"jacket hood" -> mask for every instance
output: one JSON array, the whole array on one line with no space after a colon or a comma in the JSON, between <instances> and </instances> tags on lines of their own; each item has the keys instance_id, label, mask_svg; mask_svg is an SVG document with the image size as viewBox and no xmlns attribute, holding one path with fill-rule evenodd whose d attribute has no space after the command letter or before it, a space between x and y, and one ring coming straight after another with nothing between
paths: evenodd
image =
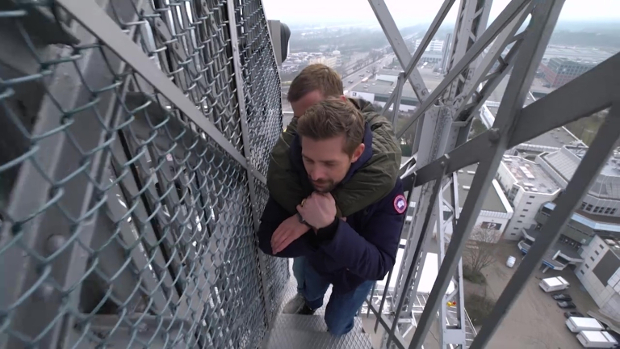
<instances>
[{"instance_id":1,"label":"jacket hood","mask_svg":"<svg viewBox=\"0 0 620 349\"><path fill-rule=\"evenodd\" d=\"M344 183L351 179L351 177L371 159L373 151L372 150L372 143L373 137L372 132L368 123L366 122L363 142L365 146L365 148L362 154L351 166L341 183ZM291 162L299 174L300 173L307 177L307 173L303 164L301 153L301 144L300 137L297 133L290 147L290 156Z\"/></svg>"}]
</instances>

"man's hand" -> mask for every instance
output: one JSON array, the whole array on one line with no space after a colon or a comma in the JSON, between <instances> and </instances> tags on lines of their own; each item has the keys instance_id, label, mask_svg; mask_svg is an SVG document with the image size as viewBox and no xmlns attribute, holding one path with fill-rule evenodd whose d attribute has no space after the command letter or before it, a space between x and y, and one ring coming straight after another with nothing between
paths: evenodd
<instances>
[{"instance_id":1,"label":"man's hand","mask_svg":"<svg viewBox=\"0 0 620 349\"><path fill-rule=\"evenodd\" d=\"M290 243L294 241L300 237L309 230L308 226L300 222L296 214L287 219L282 222L274 232L272 236L271 241L272 253L276 254L286 248Z\"/></svg>"},{"instance_id":2,"label":"man's hand","mask_svg":"<svg viewBox=\"0 0 620 349\"><path fill-rule=\"evenodd\" d=\"M317 229L320 229L329 226L334 220L337 213L335 201L332 195L328 193L320 193L314 192L304 202L303 206L299 205L298 204L297 209L306 222Z\"/></svg>"}]
</instances>

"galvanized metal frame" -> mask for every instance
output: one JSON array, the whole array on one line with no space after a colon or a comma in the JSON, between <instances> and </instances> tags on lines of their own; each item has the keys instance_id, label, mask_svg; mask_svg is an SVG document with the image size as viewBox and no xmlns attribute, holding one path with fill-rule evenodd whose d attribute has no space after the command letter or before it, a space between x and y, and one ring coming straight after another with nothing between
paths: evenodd
<instances>
[{"instance_id":1,"label":"galvanized metal frame","mask_svg":"<svg viewBox=\"0 0 620 349\"><path fill-rule=\"evenodd\" d=\"M208 120L204 116L171 80L149 61L148 57L136 46L100 8L94 1L58 0L58 4L69 14L73 16L80 24L97 36L103 43L117 54L125 59L127 64L161 93L177 108L197 125L221 147L244 167L248 167L245 157L230 144L222 133ZM261 182L266 183L266 179L258 172L257 177Z\"/></svg>"},{"instance_id":2,"label":"galvanized metal frame","mask_svg":"<svg viewBox=\"0 0 620 349\"><path fill-rule=\"evenodd\" d=\"M541 233L528 252L528 257L524 258L504 289L497 302L492 312L486 320L480 332L470 348L485 348L519 294L522 292L528 280L532 274L540 265L544 254L558 238L562 227L566 225L575 209L580 205L583 197L588 191L600 172L620 138L620 99L614 100L609 113L600 127L596 137L581 161L566 189L549 219L541 229Z\"/></svg>"},{"instance_id":3,"label":"galvanized metal frame","mask_svg":"<svg viewBox=\"0 0 620 349\"><path fill-rule=\"evenodd\" d=\"M1 254L0 264L3 269L3 286L9 294L1 301L10 304L24 294L33 283L42 283L37 290L38 295L23 302L16 322L24 332L37 335L39 346L51 346L65 336L74 323L74 317L57 318L66 311L60 306L64 291L73 288L86 272L86 258L80 245L87 246L93 241L100 215L91 205L105 205L105 201L101 200L96 186L85 178L68 183L62 188L68 192L64 197L51 188L54 176L74 176L63 173L66 165L86 155L75 149L76 144L85 147L104 138L104 130L93 128L94 120L80 120L80 126L92 132L84 132L71 139L65 136L41 140L38 145L43 151L35 155L37 164L28 163L23 166L14 190L17 194L29 191L30 195L14 195L7 210L11 216L26 220L18 227L7 223L2 226L0 246L6 246L11 236L10 230L23 231L25 238L20 242L24 248L36 252L37 258L23 254L19 256L13 255L14 249ZM53 87L67 92L57 98L75 107L85 103L87 88L83 88L80 74L64 67L55 72L60 75L64 75L66 79L58 79ZM37 124L33 134L41 134L57 125L61 116L53 100L47 96L43 100L38 117L43 121ZM104 166L110 159L110 155L99 152L90 159L90 174L97 177L106 173ZM106 107L101 118L109 122L118 117L113 109L114 101L110 99L101 99ZM69 224L76 231L80 231L79 242L67 247L70 241L63 231L69 231ZM77 305L80 297L80 290L73 290L66 301L66 306ZM31 220L27 216L47 202L49 207L47 212ZM20 345L16 338L2 337L0 344L15 348ZM35 270L35 265L46 259L54 260L54 267L48 265L46 270ZM53 285L45 279L51 275L61 284ZM113 69L121 71L125 63L119 62ZM136 28L130 27L127 32L133 33ZM75 33L80 40L84 33Z\"/></svg>"},{"instance_id":4,"label":"galvanized metal frame","mask_svg":"<svg viewBox=\"0 0 620 349\"><path fill-rule=\"evenodd\" d=\"M248 121L247 111L245 102L244 85L241 61L239 53L239 41L237 33L238 29L236 19L237 15L234 2L230 0L227 1L228 21L228 25L230 32L232 53L234 68L234 74L241 125L244 148L244 153L248 165L247 169L248 183L250 194L250 202L252 206L252 212L255 230L259 230L261 213L257 197L258 191L256 184L256 180L260 180L257 174L263 178L262 183L266 184L265 179L259 171L255 171L251 166L251 162L250 158L252 154ZM268 288L266 256L259 250L258 257L262 287L262 293L263 299L266 309L271 309L271 300L268 295ZM269 316L269 312L266 312L266 322L268 329L272 325L274 318Z\"/></svg>"},{"instance_id":5,"label":"galvanized metal frame","mask_svg":"<svg viewBox=\"0 0 620 349\"><path fill-rule=\"evenodd\" d=\"M397 131L396 136L400 138L412 124L425 112L430 109L433 104L447 89L453 82L483 51L516 16L528 5L531 0L512 0L487 29L482 33L471 47L465 53L451 69L442 81L432 93L419 106L413 116L402 129Z\"/></svg>"},{"instance_id":6,"label":"galvanized metal frame","mask_svg":"<svg viewBox=\"0 0 620 349\"><path fill-rule=\"evenodd\" d=\"M522 106L531 85L535 71L541 59L562 6L563 0L538 3L534 9L526 37L518 53L517 61L506 90L494 126L491 130L486 149L480 149L482 157L472 183L470 191L463 208L432 291L411 342L409 348L420 348L426 335L430 328L432 319L442 301L452 274L462 254L465 243L468 239L476 219L481 209L484 197L491 184L502 157L515 124L514 119L518 111Z\"/></svg>"},{"instance_id":7,"label":"galvanized metal frame","mask_svg":"<svg viewBox=\"0 0 620 349\"><path fill-rule=\"evenodd\" d=\"M545 97L525 107L523 102L563 4L564 0L513 0L484 33L490 1L463 0L448 57L448 75L430 96L415 66L455 0L446 0L414 55L410 55L383 0L368 0L404 70L384 110L393 105L393 126L397 119L401 92L405 79L409 80L421 104L409 124L420 118L416 139L418 158L415 170L406 164L404 178L415 178L408 194L416 203L415 220L408 229L405 257L391 304L387 302L387 286L378 308L370 302L368 308L377 318L375 329L380 325L386 330L385 345L405 349L404 336L411 324L401 317L404 304L411 311L433 226L437 227L441 267L409 348L420 348L438 311L441 331L440 346L457 345L466 346L461 254L505 150L552 129L611 106L608 116L541 234L501 295L491 315L472 344L472 349L486 346L530 276L593 181L620 137L620 53ZM261 183L265 183L264 175L252 166L251 136L246 106L246 95L235 1L227 1L228 26L243 148L243 154L229 140L232 134L218 130L214 120L208 121L189 96L193 92L189 73L196 74L200 66L189 64L176 85L132 41L132 34L141 23L134 18L121 28L92 0L55 0L74 18L122 58L119 69L127 62L140 76L125 79L122 84L138 84L140 89L152 86L186 116L244 168L248 183L253 227L258 227ZM182 294L183 299L173 290L177 277L185 277L180 256L186 245L175 246L175 234L160 236L153 226L139 232L146 244L160 245L151 258L170 269L162 279L155 272L140 281L153 300L151 306L159 315L141 315L143 324L154 329L164 325L174 338L177 326L197 326L186 322L174 324L174 313L191 308L201 313L201 294ZM107 240L98 230L106 217L96 212L89 214L90 203L97 198L93 184L77 183L70 188L82 196L71 196L71 209L82 246L98 246L98 239ZM9 229L29 229L30 234L19 243L47 258L66 245L66 239L43 226L44 221L56 224L66 212L51 212L43 219L39 217L21 227L3 226L0 246L5 246L10 236ZM122 217L125 211L115 197L123 197L126 202L156 195L152 185L140 183L140 176L126 176L107 191L109 198L97 204L106 206L113 221L121 220L118 233L127 242L139 243ZM511 68L512 74L493 127L474 139L467 141L469 127L476 111ZM21 193L27 185L37 196L12 198L8 211L19 218L48 198L50 183L36 180L40 170L25 164L17 184ZM12 252L0 253L2 277L16 281L7 285L9 302L23 291L27 284L42 275L34 275L34 260L26 261ZM67 258L57 259L49 272L67 288L76 284L87 264L75 243L67 252ZM115 176L110 171L127 169L101 167L113 160L129 163L139 140L138 134L126 134L126 144L115 142L110 154L96 155L91 164L103 178ZM53 324L51 330L35 344L41 346L70 345L76 318L68 316ZM128 272L117 275L112 298L134 304L139 302L136 282ZM36 155L45 172L53 173L62 167L60 140L38 144L46 148ZM459 211L457 170L475 163L479 164L463 210ZM130 329L110 315L94 315L90 324L92 331L113 331L118 328ZM38 300L19 314L34 314L33 307L53 298L52 304L60 304L58 291L43 282L37 291ZM271 309L266 259L259 253L263 306ZM444 252L444 222L439 218L445 205L453 211L453 236ZM164 229L186 229L182 226L201 214L193 207L177 211L173 219L181 225ZM177 180L187 184L180 171L169 168L157 173L160 182L173 186ZM447 328L446 300L457 299L457 328ZM182 17L173 16L170 27L182 31L193 25L187 10L181 7ZM31 324L35 333L47 319L60 313L55 307L43 310ZM172 192L161 200L166 207L182 208L187 197ZM139 268L147 268L151 262L145 254L133 249L129 258ZM47 123L59 122L46 100L42 112ZM134 220L142 221L151 214L143 208L132 213ZM530 12L532 16L526 32L520 34L516 32ZM152 157L162 155L156 142L147 147ZM149 166L143 157L131 165L145 171ZM457 290L449 295L444 294L451 279L457 282ZM178 34L152 28L170 41ZM105 260L100 264L113 271L118 260ZM75 306L81 292L73 290L68 303ZM105 112L105 120L119 117L111 108ZM145 336L142 340L157 346L166 344ZM100 140L100 131L80 136ZM394 311L394 319L383 314L386 305ZM77 89L69 90L65 98L73 98L77 100ZM69 73L67 82L72 89L77 77ZM442 193L450 189L452 202L445 202ZM15 345L5 338L0 338L0 347ZM182 49L176 48L177 57L190 59ZM506 56L500 56L508 44L514 44ZM123 333L125 344L136 340ZM272 320L267 310L265 321L268 326ZM181 67L180 62L170 61L171 67ZM501 63L496 71L489 70L496 62ZM136 8L149 7L138 0ZM190 165L197 166L194 159L186 159ZM200 284L205 278L186 282ZM0 297L2 306L8 301Z\"/></svg>"},{"instance_id":8,"label":"galvanized metal frame","mask_svg":"<svg viewBox=\"0 0 620 349\"><path fill-rule=\"evenodd\" d=\"M404 67L412 61L412 57L406 46L403 38L384 1L385 0L369 0L369 3L393 50L402 67ZM419 100L425 100L429 93L423 80L418 70L413 68L410 74L405 76L410 82L415 93ZM390 100L394 101L391 97Z\"/></svg>"}]
</instances>

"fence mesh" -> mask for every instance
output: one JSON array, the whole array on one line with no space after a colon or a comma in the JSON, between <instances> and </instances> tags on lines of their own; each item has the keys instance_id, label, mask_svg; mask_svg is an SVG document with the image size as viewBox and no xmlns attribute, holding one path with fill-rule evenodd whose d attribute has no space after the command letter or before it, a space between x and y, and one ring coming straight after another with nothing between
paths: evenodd
<instances>
[{"instance_id":1,"label":"fence mesh","mask_svg":"<svg viewBox=\"0 0 620 349\"><path fill-rule=\"evenodd\" d=\"M269 152L282 129L279 80L261 0L235 1L235 21L225 0L96 0L97 4L117 25L112 29L124 32L189 99L233 147L219 144L153 85L149 77L142 76L54 1L6 1L0 8L0 162L0 348L259 348L288 276L286 261L269 258L261 269L254 233L254 213L262 211L268 191L227 148L245 154L249 165L265 176ZM250 144L243 144L241 117L247 117ZM254 181L256 203L250 200L250 180ZM242 74L244 86L236 86L235 73ZM239 52L240 62L235 70L233 48ZM239 42L230 40L234 29ZM268 310L264 296L273 301ZM268 280L265 290L260 278Z\"/></svg>"}]
</instances>

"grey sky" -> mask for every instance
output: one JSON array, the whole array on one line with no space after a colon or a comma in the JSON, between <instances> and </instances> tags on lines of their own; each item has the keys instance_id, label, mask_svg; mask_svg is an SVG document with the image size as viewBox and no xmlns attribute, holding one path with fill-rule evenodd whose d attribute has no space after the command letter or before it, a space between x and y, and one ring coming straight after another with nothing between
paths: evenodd
<instances>
[{"instance_id":1,"label":"grey sky","mask_svg":"<svg viewBox=\"0 0 620 349\"><path fill-rule=\"evenodd\" d=\"M367 22L376 20L368 2L364 0L315 0L311 1L291 0L263 0L263 2L268 19L277 19L294 24L293 22L308 23ZM564 5L560 20L599 20L620 19L620 0L567 0ZM439 0L385 0L392 15L399 26L430 22L433 18L443 1ZM510 0L494 0L490 17L495 18ZM453 23L456 16L459 1L456 1L455 5L445 22Z\"/></svg>"}]
</instances>

